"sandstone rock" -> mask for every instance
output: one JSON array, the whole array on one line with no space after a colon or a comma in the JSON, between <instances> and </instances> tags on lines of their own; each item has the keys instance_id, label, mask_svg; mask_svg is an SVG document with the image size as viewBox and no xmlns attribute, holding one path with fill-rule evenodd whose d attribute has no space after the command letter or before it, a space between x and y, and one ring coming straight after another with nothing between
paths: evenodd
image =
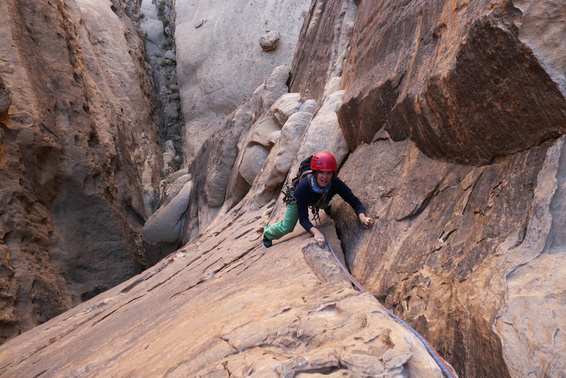
<instances>
[{"instance_id":1,"label":"sandstone rock","mask_svg":"<svg viewBox=\"0 0 566 378\"><path fill-rule=\"evenodd\" d=\"M85 1L45 2L8 0L0 3L0 33L4 42L0 45L0 76L11 93L11 107L1 116L0 189L0 257L2 312L0 323L0 341L4 341L37 325L142 271L142 247L137 236L156 196L161 172L157 125L152 117L152 88L143 63L143 45L133 24L121 6L117 7L108 1L98 2Z\"/></svg>"},{"instance_id":2,"label":"sandstone rock","mask_svg":"<svg viewBox=\"0 0 566 378\"><path fill-rule=\"evenodd\" d=\"M397 1L389 1L376 8L368 2L361 3L349 54L345 64L343 86L347 93L339 117L351 151L362 143L370 143L378 130L384 127L395 141L410 139L429 157L460 163L486 164L496 157L525 150L566 132L566 106L565 93L560 90L560 80L555 82L549 72L557 69L555 59L541 60L522 42L516 24L521 24L521 12L507 1L491 2L433 2L424 7L418 2L412 3L399 12ZM540 8L555 8L552 1L537 3ZM545 16L549 21L549 28L555 28L552 14L550 10ZM527 26L533 17L527 16ZM536 39L540 40L544 34L540 33ZM527 33L532 38L534 33Z\"/></svg>"},{"instance_id":3,"label":"sandstone rock","mask_svg":"<svg viewBox=\"0 0 566 378\"><path fill-rule=\"evenodd\" d=\"M330 151L336 158L339 165L349 152L347 144L339 124L337 116L337 112L341 105L345 94L345 91L339 91L328 96L326 100L318 110L315 116L309 126L305 137L300 146L300 155L305 156L321 151Z\"/></svg>"},{"instance_id":4,"label":"sandstone rock","mask_svg":"<svg viewBox=\"0 0 566 378\"><path fill-rule=\"evenodd\" d=\"M155 54L159 54L161 49L160 48L166 39L163 28L163 23L159 18L156 6L151 0L142 0L140 10L144 16L140 22L140 29L145 33L146 45L148 49L148 52Z\"/></svg>"},{"instance_id":5,"label":"sandstone rock","mask_svg":"<svg viewBox=\"0 0 566 378\"><path fill-rule=\"evenodd\" d=\"M172 61L176 61L176 56L174 52L170 50L169 50L165 52L164 57Z\"/></svg>"},{"instance_id":6,"label":"sandstone rock","mask_svg":"<svg viewBox=\"0 0 566 378\"><path fill-rule=\"evenodd\" d=\"M179 117L178 104L175 102L168 104L167 105L165 108L165 112L167 115L169 117L173 119L178 119Z\"/></svg>"},{"instance_id":7,"label":"sandstone rock","mask_svg":"<svg viewBox=\"0 0 566 378\"><path fill-rule=\"evenodd\" d=\"M441 377L442 373L416 337L386 314L377 300L370 295L358 292L341 276L328 251L316 247L304 233L272 247L267 254L254 230L261 224L260 212L253 212L244 207L231 214L221 215L225 229L205 234L159 264L133 279L24 334L0 348L0 370L8 376L63 375L96 375L247 376L298 376L302 375L358 376L377 373L384 377ZM307 252L325 261L323 270L308 266L303 256ZM339 249L335 234L327 227L328 234ZM325 276L326 271L336 275Z\"/></svg>"},{"instance_id":8,"label":"sandstone rock","mask_svg":"<svg viewBox=\"0 0 566 378\"><path fill-rule=\"evenodd\" d=\"M174 168L175 162L175 152L174 148L173 143L171 140L167 140L165 144L165 150L163 153L163 165L164 169L163 171L165 176L166 176L174 171L173 166Z\"/></svg>"},{"instance_id":9,"label":"sandstone rock","mask_svg":"<svg viewBox=\"0 0 566 378\"><path fill-rule=\"evenodd\" d=\"M254 90L268 77L276 66L290 64L305 12L308 8L308 2L301 0L270 0L262 2L261 7L253 3L240 1L227 3L223 0L183 0L176 2L176 31L178 71L183 106L182 111L185 121L185 134L186 144L184 153L187 164L193 159L204 142L215 130L216 126L242 103L251 96ZM257 45L258 31L266 30L278 30L284 37L285 43L280 43L277 49L266 55Z\"/></svg>"},{"instance_id":10,"label":"sandstone rock","mask_svg":"<svg viewBox=\"0 0 566 378\"><path fill-rule=\"evenodd\" d=\"M272 116L274 121L278 124L279 128L282 128L285 123L291 115L295 113L299 110L297 106L300 102L303 103L304 101L301 102L301 98L300 94L296 93L287 93L279 98L274 104L271 110Z\"/></svg>"},{"instance_id":11,"label":"sandstone rock","mask_svg":"<svg viewBox=\"0 0 566 378\"><path fill-rule=\"evenodd\" d=\"M339 111L340 124L353 153L339 174L352 187L378 221L371 235L363 233L352 210L338 200L333 204L351 269L376 296L414 326L454 364L459 372L471 376L518 376L553 374L562 369L563 343L550 341L552 332L565 328L564 317L553 317L561 306L557 301L564 275L546 265L561 259L541 250L557 239L555 251L560 251L563 238L549 227L548 202L551 197L554 206L562 200L559 190L554 198L553 170L557 170L556 155L561 146L540 142L561 134L566 123L560 60L562 45L552 55L550 47L562 31L560 13L552 0L535 4L514 0L524 16L507 3L465 2L412 3L402 7L394 1L381 3L355 2L360 6L342 81L346 102ZM314 44L313 40L334 40L341 2L312 2L310 25L305 24L294 61L291 91L306 91L319 100L334 92L336 82L326 81L330 53L336 44ZM536 307L544 297L552 310L538 317L525 298L531 298ZM421 153L437 159L477 164L493 163L480 169L428 159ZM560 229L563 218L556 209L552 217ZM548 39L534 29L547 28ZM518 331L519 319L530 325ZM276 204L274 212L280 216L284 209ZM532 280L545 276L541 287ZM315 84L306 77L318 77ZM542 126L535 120L545 118Z\"/></svg>"},{"instance_id":12,"label":"sandstone rock","mask_svg":"<svg viewBox=\"0 0 566 378\"><path fill-rule=\"evenodd\" d=\"M277 31L270 31L263 36L259 38L259 43L262 49L267 52L272 51L276 49L279 43L280 37L281 37L279 32Z\"/></svg>"},{"instance_id":13,"label":"sandstone rock","mask_svg":"<svg viewBox=\"0 0 566 378\"><path fill-rule=\"evenodd\" d=\"M563 344L551 342L552 332L566 325L564 317L549 318L562 306L554 298L561 296L558 288L566 276L547 265L559 257L546 258L550 224L549 204L557 170L556 150L563 147L548 143L524 153L501 159L498 163L479 168L469 167L435 161L427 158L409 142L393 142L383 133L370 145L361 146L348 160L340 174L341 178L355 189L364 204L370 204L367 211L378 219L371 233L360 233L361 226L351 227L358 220L345 204L334 203L336 213L342 215L338 224L347 255L349 266L362 285L411 324L446 356L458 371L471 376L520 376L545 374L537 367L546 365L551 372L562 369ZM519 318L531 324L522 331L516 327ZM543 310L536 305L539 296L548 299ZM524 305L527 291L534 306ZM532 286L535 274L541 286ZM564 217L560 217L556 226L560 228ZM537 353L541 346L546 352Z\"/></svg>"},{"instance_id":14,"label":"sandstone rock","mask_svg":"<svg viewBox=\"0 0 566 378\"><path fill-rule=\"evenodd\" d=\"M240 174L245 181L251 186L255 178L263 166L263 164L269 154L269 150L260 145L253 145L246 149L242 158L242 162L239 169Z\"/></svg>"},{"instance_id":15,"label":"sandstone rock","mask_svg":"<svg viewBox=\"0 0 566 378\"><path fill-rule=\"evenodd\" d=\"M253 185L253 197L256 206L261 206L267 204L273 197L273 192L278 193L277 188L280 188L285 180L293 163L296 158L299 147L305 131L310 123L315 107L314 100L310 100L301 111L293 113L284 124L276 143L271 149L269 154L262 167L260 180ZM239 201L244 195L235 196L234 201Z\"/></svg>"},{"instance_id":16,"label":"sandstone rock","mask_svg":"<svg viewBox=\"0 0 566 378\"><path fill-rule=\"evenodd\" d=\"M320 0L311 1L309 17L303 25L297 48L297 54L293 57L292 70L293 75L290 88L291 91L309 95L309 98L316 100L318 103L322 102L325 86L331 79L342 76L343 64L352 34L354 21L357 13L357 5L350 0L336 0L332 1Z\"/></svg>"},{"instance_id":17,"label":"sandstone rock","mask_svg":"<svg viewBox=\"0 0 566 378\"><path fill-rule=\"evenodd\" d=\"M559 376L564 370L564 294L565 204L564 140L551 140L564 131L561 34L560 7L552 0L538 2L462 1L410 3L314 0L302 33L288 89L289 68L280 68L243 103L221 87L228 81L223 75L197 75L210 65L202 49L185 66L179 54L180 69L193 87L217 100L185 103L199 110L203 129L188 127L192 148L203 145L190 166L193 187L187 211L174 205L187 171L179 171L164 181L162 215L175 214L169 228L149 234L152 240L176 242L178 223L188 220L180 243L194 239L182 250L141 275L0 348L0 369L10 376L74 375L291 376L295 375L362 376L441 376L418 342L382 311L375 297L417 329L465 376ZM115 220L119 207L106 211L99 203L128 203L129 219L139 217L142 197L129 180L151 188L161 153L151 153L151 129L138 140L136 131L125 131L127 125L146 125L134 108L125 107L119 129L95 133L79 151L118 145L109 165L104 165L93 154L84 185L73 185L55 175L60 166L68 170L68 161L81 161L77 152L65 154L72 143L56 144L57 128L48 133L29 126L40 124L89 125L104 123L103 97L117 110L131 94L116 87L87 104L97 116L83 121L69 108L42 103L42 107L21 111L22 98L50 99L53 93L34 97L25 81L13 87L18 99L10 109L10 124L0 129L3 164L23 189L1 194L11 215L0 214L0 239L2 287L8 287L22 271L35 305L2 312L3 337L11 337L21 314L46 320L69 306L65 283L52 267L72 267L75 260L38 253L34 257L42 263L22 269L14 240L31 240L45 247L61 240L80 240L79 250L92 251L90 229L131 239L132 228L117 221L102 227L75 204L88 204L87 211ZM332 151L343 165L338 175L352 187L377 222L372 230L363 230L351 209L337 198L332 205L341 240L332 235L333 245L343 245L350 268L372 295L356 293L326 253L310 243L301 228L265 251L259 231L265 224L280 219L285 209L278 197L279 189L293 174L300 160L318 150ZM205 40L219 22L218 7L178 1L179 8L191 5L191 38ZM103 247L111 252L99 260L118 266L116 245L104 240ZM99 280L89 292L79 281L73 289L88 298L105 287ZM30 116L44 108L59 116L37 122ZM47 183L51 182L65 182L65 203ZM92 34L97 56L104 55L100 29ZM53 227L46 204L54 197L58 213ZM13 290L1 295L9 306L21 301ZM229 76L239 72L233 66L213 65ZM0 25L3 36L26 28ZM0 54L10 60L18 57L2 45ZM149 189L142 194L146 209L151 202ZM66 11L76 15L73 1L66 1ZM29 73L7 72L12 81ZM236 22L226 22L232 32L240 30ZM256 34L245 39L253 50ZM82 64L72 67L84 79ZM536 36L538 28L544 28L547 38ZM21 182L19 172L33 172ZM233 4L244 12L250 4ZM32 191L41 200L29 201ZM221 114L239 106L226 118ZM130 154L131 146L144 146ZM52 228L60 239L50 238ZM115 0L111 9L120 14Z\"/></svg>"},{"instance_id":18,"label":"sandstone rock","mask_svg":"<svg viewBox=\"0 0 566 378\"><path fill-rule=\"evenodd\" d=\"M189 222L185 237L187 241L201 231L203 227L208 225L218 209L224 204L228 192L231 198L236 191L241 200L249 188L242 177L238 178L239 173L238 169L242 156L239 152L237 147L243 145L255 120L260 118L273 104L280 97L287 92L286 82L289 72L289 67L281 66L275 69L267 80L253 92L253 96L235 111L221 124L213 137L209 138L189 168L195 179L195 191L201 194L196 201L191 203L189 211Z\"/></svg>"},{"instance_id":19,"label":"sandstone rock","mask_svg":"<svg viewBox=\"0 0 566 378\"><path fill-rule=\"evenodd\" d=\"M537 58L548 74L559 86L563 95L566 94L566 49L563 42L566 37L566 28L564 24L566 17L566 10L560 0L549 0L533 2L522 0L514 0L513 4L520 9L523 15L521 19L516 21L519 32L518 36L521 41L530 47L533 53Z\"/></svg>"},{"instance_id":20,"label":"sandstone rock","mask_svg":"<svg viewBox=\"0 0 566 378\"><path fill-rule=\"evenodd\" d=\"M185 213L189 205L193 183L192 181L186 181L177 194L175 194L165 206L161 207L148 219L142 229L141 236L146 244L144 254L144 259L147 265L154 265L167 255L177 250L182 239L186 221ZM185 180L191 176L187 175L180 178L180 180Z\"/></svg>"}]
</instances>

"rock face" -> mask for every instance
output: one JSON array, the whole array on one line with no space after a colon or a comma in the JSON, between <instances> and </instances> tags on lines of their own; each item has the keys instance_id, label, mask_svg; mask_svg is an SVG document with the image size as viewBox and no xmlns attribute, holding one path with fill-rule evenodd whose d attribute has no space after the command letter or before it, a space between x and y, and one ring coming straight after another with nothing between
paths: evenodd
<instances>
[{"instance_id":1,"label":"rock face","mask_svg":"<svg viewBox=\"0 0 566 378\"><path fill-rule=\"evenodd\" d=\"M318 102L300 137L274 143L252 185L254 207L268 203L286 178L285 172L309 153L326 148L342 156L314 128L321 111L337 95L345 103L336 107L346 141L353 151L340 173L378 219L373 233L362 233L346 204L335 203L335 212L350 266L369 291L418 329L466 376L499 376L554 375L563 370L564 341L556 337L566 325L561 302L565 272L554 267L561 255L560 210L552 210L560 200L559 158L562 142L556 139L566 127L564 99L558 62L535 52L520 38L522 19L518 9L506 4L452 3L428 7L400 6L397 2L381 3L382 9L375 11L369 3L361 3L354 28L349 28L348 10L355 8L352 2L313 2L292 68L291 90L304 100L311 98ZM334 80L342 74L340 57L347 56L341 93L332 91ZM345 56L337 41L342 41L352 33L350 52ZM224 150L207 150L207 160L217 163ZM526 305L531 296L542 298L533 303L549 305L544 316L536 305ZM226 202L231 207L240 199L227 189ZM539 333L516 329L524 320ZM215 220L207 219L209 230L222 226ZM407 46L397 50L400 30ZM283 207L277 202L274 214L282 217ZM264 156L253 142L253 156ZM253 134L247 141L270 139ZM545 277L543 285L535 285L535 278ZM382 35L379 40L369 41L375 33ZM312 41L330 41L306 47ZM553 243L552 251L544 246Z\"/></svg>"},{"instance_id":2,"label":"rock face","mask_svg":"<svg viewBox=\"0 0 566 378\"><path fill-rule=\"evenodd\" d=\"M441 374L415 337L385 315L380 302L413 326L465 377L561 376L566 369L565 262L566 190L564 56L564 8L559 1L386 1L312 0L291 65L261 65L265 71L242 69L240 59L225 59L226 45L204 51L194 45L215 46L206 28L230 24L230 37L237 41L246 29L235 20L248 20L252 3L234 3L221 22L217 2L206 8L198 2L177 2L177 14L187 17L177 39L177 56L184 112L195 117L187 132L188 170L179 171L163 182L163 205L144 226L144 242L152 244L151 257L156 261L180 244L185 246L137 277L0 346L0 371L10 376L65 375L299 376L306 373L333 376L435 377ZM334 248L342 247L351 272L372 296L355 291L329 257L299 228L267 250L261 244L261 228L282 218L285 210L279 191L305 157L322 149L337 155L341 177L359 197L376 223L370 231L362 228L351 209L338 198L332 205L337 234L331 221L324 226ZM8 85L20 72L13 68L0 75L10 91L11 105L1 113L4 168L25 170L51 156L45 149L22 149L25 130L20 124L21 88ZM28 201L20 194L9 198L34 215L37 223L11 222L3 230L2 256L17 256L10 248L18 231L17 240L41 242L30 225L51 225L49 207ZM281 53L286 43L285 27L261 26L249 41L260 56ZM269 29L282 33L278 49L265 53L256 42ZM68 157L46 165L27 180L43 184L51 167L68 167ZM35 283L35 288L64 287L60 276L52 275L52 281ZM11 280L22 271L7 267L1 272ZM58 222L68 221L63 212L75 207L59 205ZM43 185L29 185L42 195L50 194ZM34 150L43 157L24 165ZM53 269L46 258L39 276ZM132 158L131 172L144 165ZM287 14L290 2L278 2ZM275 6L267 1L264 9L272 11Z\"/></svg>"},{"instance_id":3,"label":"rock face","mask_svg":"<svg viewBox=\"0 0 566 378\"><path fill-rule=\"evenodd\" d=\"M353 151L340 175L352 185L377 219L372 235L362 234L350 225L357 221L344 204L336 204L339 228L350 268L368 290L416 328L446 357L463 376L554 376L563 373L566 341L558 336L566 327L563 298L566 270L555 267L565 258L563 238L557 230L564 228L564 215L556 205L562 200L563 139L556 139L566 128L566 111L563 60L555 59L565 53L563 46L551 55L548 48L564 30L564 10L551 1L534 4L503 2L463 1L401 4L390 0L376 7L368 2L361 2L342 81L346 96L338 114L348 144ZM534 32L537 24L550 32L548 41L544 33Z\"/></svg>"},{"instance_id":4,"label":"rock face","mask_svg":"<svg viewBox=\"0 0 566 378\"><path fill-rule=\"evenodd\" d=\"M151 100L152 88L144 70L143 45L120 2L75 0L42 2L22 0L8 0L1 3L0 85L0 204L0 281L1 301L0 340L4 341L141 272L144 266L143 253L137 234L155 201L160 171L157 131Z\"/></svg>"},{"instance_id":5,"label":"rock face","mask_svg":"<svg viewBox=\"0 0 566 378\"><path fill-rule=\"evenodd\" d=\"M361 4L344 71L343 87L348 92L339 115L348 143L352 151L361 143L370 143L376 132L384 127L395 141L411 139L428 157L467 164L485 164L500 156L504 156L528 149L550 138L555 138L565 132L566 105L561 86L564 80L564 62L556 59L539 59L521 38L522 12L509 1L452 1L413 2L404 6L394 1L381 2L377 8L368 2ZM548 9L546 22L554 31L551 41L564 34L563 19L557 18L556 4L551 1L538 4L539 9ZM542 34L527 32L528 38L542 40ZM527 25L531 24L534 17L527 16ZM537 46L538 42L531 41L530 45Z\"/></svg>"},{"instance_id":6,"label":"rock face","mask_svg":"<svg viewBox=\"0 0 566 378\"><path fill-rule=\"evenodd\" d=\"M302 374L317 374L333 377L381 376L442 377L441 371L416 337L389 317L374 297L355 290L326 251L308 242L312 239L303 234L266 250L258 241L260 234L255 231L264 221L261 211L249 211L247 205L218 217L220 224L229 225L220 231L201 236L141 275L68 312L0 347L0 371L6 376L36 376L40 374L63 376L129 376L242 377L293 376ZM331 239L338 249L339 242L334 235ZM325 231L332 237L332 227Z\"/></svg>"},{"instance_id":7,"label":"rock face","mask_svg":"<svg viewBox=\"0 0 566 378\"><path fill-rule=\"evenodd\" d=\"M185 122L185 141L184 153L186 162L193 160L202 145L220 123L245 100L250 98L251 94L278 65L289 65L293 55L301 26L308 7L308 2L303 0L269 0L258 3L241 0L227 2L223 0L176 0L176 36L178 67L178 77L182 102L182 111ZM258 43L259 39L269 32L279 32L280 39L276 50L265 52Z\"/></svg>"}]
</instances>

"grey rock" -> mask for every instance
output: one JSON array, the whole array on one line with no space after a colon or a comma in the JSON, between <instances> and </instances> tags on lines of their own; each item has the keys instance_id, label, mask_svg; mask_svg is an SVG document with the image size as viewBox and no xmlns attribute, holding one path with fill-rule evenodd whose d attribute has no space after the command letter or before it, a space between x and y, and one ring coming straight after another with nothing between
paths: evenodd
<instances>
[{"instance_id":1,"label":"grey rock","mask_svg":"<svg viewBox=\"0 0 566 378\"><path fill-rule=\"evenodd\" d=\"M276 49L278 45L280 38L280 33L277 31L270 31L263 36L259 38L259 43L262 49L267 52L267 51L271 51Z\"/></svg>"},{"instance_id":2,"label":"grey rock","mask_svg":"<svg viewBox=\"0 0 566 378\"><path fill-rule=\"evenodd\" d=\"M165 52L164 57L167 59L174 61L176 61L176 55L173 51L169 50Z\"/></svg>"}]
</instances>

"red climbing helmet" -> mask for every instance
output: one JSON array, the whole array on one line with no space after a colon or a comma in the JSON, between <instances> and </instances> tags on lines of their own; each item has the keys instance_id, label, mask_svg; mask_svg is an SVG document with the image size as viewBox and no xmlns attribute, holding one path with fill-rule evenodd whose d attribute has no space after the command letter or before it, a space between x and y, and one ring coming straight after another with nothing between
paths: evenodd
<instances>
[{"instance_id":1,"label":"red climbing helmet","mask_svg":"<svg viewBox=\"0 0 566 378\"><path fill-rule=\"evenodd\" d=\"M337 171L337 165L335 157L331 153L327 152L319 152L312 156L310 167L311 170L324 171Z\"/></svg>"}]
</instances>

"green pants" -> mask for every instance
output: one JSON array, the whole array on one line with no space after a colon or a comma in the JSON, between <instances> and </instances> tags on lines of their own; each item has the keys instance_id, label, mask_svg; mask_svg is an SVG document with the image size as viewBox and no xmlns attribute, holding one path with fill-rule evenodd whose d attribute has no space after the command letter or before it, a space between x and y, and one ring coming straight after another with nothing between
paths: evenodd
<instances>
[{"instance_id":1,"label":"green pants","mask_svg":"<svg viewBox=\"0 0 566 378\"><path fill-rule=\"evenodd\" d=\"M279 239L285 235L293 231L299 218L298 214L298 210L296 202L292 202L287 205L285 214L284 219L272 225L265 226L264 231L264 235L270 240L274 240ZM330 204L323 204L319 207L322 209L328 209Z\"/></svg>"},{"instance_id":2,"label":"green pants","mask_svg":"<svg viewBox=\"0 0 566 378\"><path fill-rule=\"evenodd\" d=\"M292 202L287 205L285 214L284 219L272 225L265 226L264 231L264 235L270 240L274 240L279 239L285 235L293 231L299 218L297 206L296 202Z\"/></svg>"}]
</instances>

